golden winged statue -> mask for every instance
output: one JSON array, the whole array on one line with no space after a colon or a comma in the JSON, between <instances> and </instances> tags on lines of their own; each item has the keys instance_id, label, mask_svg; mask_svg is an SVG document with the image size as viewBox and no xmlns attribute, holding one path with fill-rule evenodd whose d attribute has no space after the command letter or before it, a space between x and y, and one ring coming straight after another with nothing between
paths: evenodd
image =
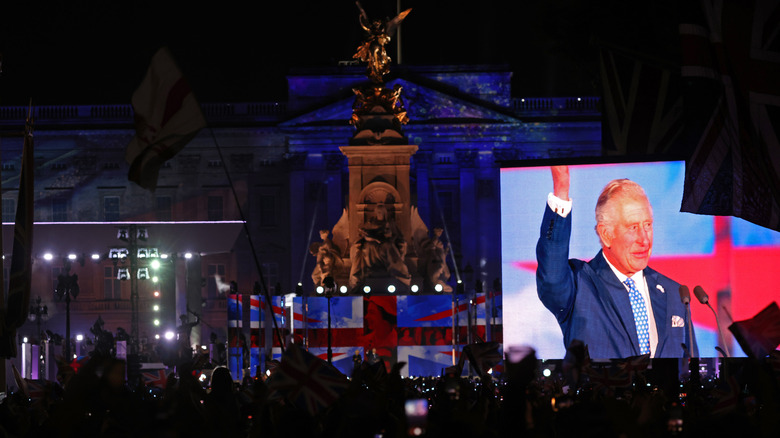
<instances>
[{"instance_id":1,"label":"golden winged statue","mask_svg":"<svg viewBox=\"0 0 780 438\"><path fill-rule=\"evenodd\" d=\"M366 40L358 47L357 52L353 57L367 63L367 74L373 83L383 83L383 76L389 72L389 66L391 59L387 54L385 47L389 42L400 24L411 11L411 7L399 14L393 19L384 21L377 19L370 20L359 2L355 2L360 12L359 17L360 26L367 32Z\"/></svg>"}]
</instances>

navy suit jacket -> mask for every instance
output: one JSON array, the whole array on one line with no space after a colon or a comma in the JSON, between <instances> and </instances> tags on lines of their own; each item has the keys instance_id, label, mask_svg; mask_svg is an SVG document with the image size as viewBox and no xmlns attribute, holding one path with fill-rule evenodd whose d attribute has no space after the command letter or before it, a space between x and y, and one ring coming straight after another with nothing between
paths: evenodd
<instances>
[{"instance_id":1,"label":"navy suit jacket","mask_svg":"<svg viewBox=\"0 0 780 438\"><path fill-rule=\"evenodd\" d=\"M562 330L566 348L577 338L587 345L590 357L603 359L622 358L640 355L637 332L627 290L609 266L601 251L589 262L568 258L572 218L571 212L565 219L547 207L544 216L537 245L537 292L542 302L555 316ZM654 357L682 357L688 355L682 344L694 347L694 356L698 356L694 336L691 344L685 306L681 302L678 283L648 267L643 272L647 282L658 335L658 342ZM673 328L673 319L677 322ZM680 320L685 324L680 327Z\"/></svg>"}]
</instances>

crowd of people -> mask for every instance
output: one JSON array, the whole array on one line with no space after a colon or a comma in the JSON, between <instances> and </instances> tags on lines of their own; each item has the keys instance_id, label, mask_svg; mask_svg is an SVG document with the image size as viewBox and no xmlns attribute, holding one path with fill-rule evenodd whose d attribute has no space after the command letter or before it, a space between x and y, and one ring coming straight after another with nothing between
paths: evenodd
<instances>
[{"instance_id":1,"label":"crowd of people","mask_svg":"<svg viewBox=\"0 0 780 438\"><path fill-rule=\"evenodd\" d=\"M38 381L19 382L0 403L0 436L190 437L205 436L246 437L392 437L415 436L445 437L564 436L635 437L658 436L777 436L780 430L777 352L765 360L735 359L721 361L720 375L678 372L678 360L649 361L649 356L597 367L576 353L561 361L539 361L530 348L520 357L508 357L489 374L472 354L471 373L455 366L446 370L443 376L406 378L400 375L401 363L387 370L383 362L363 360L337 389L338 394L329 400L319 393L338 378L317 376L317 369L329 369L324 360L297 376L285 357L270 373L236 383L227 368L216 366L205 384L198 379L201 370L192 368L197 362L180 362L161 387L146 386L140 380L126 379L126 361L108 356L91 358L74 372L60 371L57 382L37 387ZM274 373L287 373L285 385L274 379Z\"/></svg>"}]
</instances>

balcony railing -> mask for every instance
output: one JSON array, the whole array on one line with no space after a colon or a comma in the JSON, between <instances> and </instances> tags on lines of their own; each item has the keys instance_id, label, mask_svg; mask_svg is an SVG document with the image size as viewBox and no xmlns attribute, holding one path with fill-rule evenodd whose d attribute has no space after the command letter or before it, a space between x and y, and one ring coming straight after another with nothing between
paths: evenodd
<instances>
[{"instance_id":1,"label":"balcony railing","mask_svg":"<svg viewBox=\"0 0 780 438\"><path fill-rule=\"evenodd\" d=\"M515 98L512 102L512 109L520 117L568 116L585 115L596 115L600 113L601 100L597 97L555 97L553 98Z\"/></svg>"},{"instance_id":2,"label":"balcony railing","mask_svg":"<svg viewBox=\"0 0 780 438\"><path fill-rule=\"evenodd\" d=\"M131 104L116 104L114 105L80 105L34 106L31 111L37 126L80 124L98 125L105 124L126 124L131 128L134 114ZM521 117L537 117L597 115L600 111L600 97L584 97L518 98L512 100L512 111ZM280 122L284 120L287 110L287 102L252 102L248 103L209 103L201 104L202 112L209 122ZM0 126L15 126L22 127L28 112L28 107L22 106L0 107Z\"/></svg>"},{"instance_id":3,"label":"balcony railing","mask_svg":"<svg viewBox=\"0 0 780 438\"><path fill-rule=\"evenodd\" d=\"M37 126L79 124L99 125L104 124L124 124L133 125L134 112L131 104L116 104L114 105L69 105L47 106L33 106L31 112ZM255 121L282 121L287 111L287 102L255 102L253 103L210 103L202 104L201 108L206 119L211 122L228 121L240 122ZM27 106L0 107L0 126L23 126L29 110Z\"/></svg>"}]
</instances>

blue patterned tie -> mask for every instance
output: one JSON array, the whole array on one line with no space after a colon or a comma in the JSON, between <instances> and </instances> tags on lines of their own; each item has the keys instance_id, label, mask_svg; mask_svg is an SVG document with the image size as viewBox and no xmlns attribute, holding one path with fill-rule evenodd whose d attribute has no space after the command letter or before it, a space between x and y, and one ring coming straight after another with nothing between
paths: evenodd
<instances>
[{"instance_id":1,"label":"blue patterned tie","mask_svg":"<svg viewBox=\"0 0 780 438\"><path fill-rule=\"evenodd\" d=\"M650 354L650 339L648 317L644 299L638 290L633 279L627 278L623 283L629 287L629 297L635 321L640 349L640 354Z\"/></svg>"}]
</instances>

